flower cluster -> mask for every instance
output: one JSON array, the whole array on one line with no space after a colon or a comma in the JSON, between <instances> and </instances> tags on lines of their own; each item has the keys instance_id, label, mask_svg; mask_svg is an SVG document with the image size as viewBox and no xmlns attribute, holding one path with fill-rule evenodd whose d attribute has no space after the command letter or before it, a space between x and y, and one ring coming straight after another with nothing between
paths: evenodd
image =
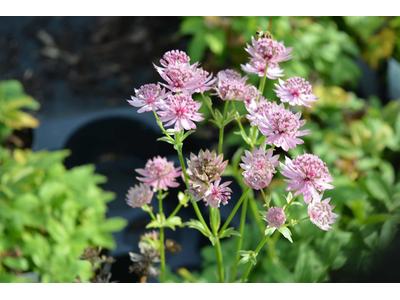
<instances>
[{"instance_id":1,"label":"flower cluster","mask_svg":"<svg viewBox=\"0 0 400 300\"><path fill-rule=\"evenodd\" d=\"M298 130L307 122L304 120L300 120L301 114L300 112L295 114L289 110L285 108L283 104L278 105L276 102L269 102L263 99L258 102L255 102L247 106L249 114L247 118L252 121L251 126L258 126L261 133L267 137L266 142L268 144L273 144L278 147L281 147L283 150L287 151L292 148L296 148L296 144L303 144L303 141L297 137L310 133L310 130Z\"/></svg>"},{"instance_id":2,"label":"flower cluster","mask_svg":"<svg viewBox=\"0 0 400 300\"><path fill-rule=\"evenodd\" d=\"M132 186L128 191L128 193L126 196L126 200L127 204L133 208L140 207L141 207L146 204L150 203L153 197L153 193L150 189L149 186L143 185L145 184L141 184L139 185L135 185L134 189Z\"/></svg>"},{"instance_id":3,"label":"flower cluster","mask_svg":"<svg viewBox=\"0 0 400 300\"><path fill-rule=\"evenodd\" d=\"M286 102L293 106L296 105L310 107L312 106L307 102L314 102L318 99L312 92L312 88L308 81L302 78L298 77L293 77L295 78L290 78L285 81L279 79L279 85L275 84L276 88L275 92L282 102Z\"/></svg>"},{"instance_id":4,"label":"flower cluster","mask_svg":"<svg viewBox=\"0 0 400 300\"><path fill-rule=\"evenodd\" d=\"M243 71L249 74L254 74L263 77L266 71L266 77L273 80L283 76L283 72L284 70L279 67L279 63L289 60L293 55L289 55L293 48L292 47L286 48L282 42L278 42L271 38L261 38L257 40L252 37L252 46L247 44L247 48L245 50L251 55L250 62L245 65L241 65ZM265 71L266 67L268 69Z\"/></svg>"},{"instance_id":5,"label":"flower cluster","mask_svg":"<svg viewBox=\"0 0 400 300\"><path fill-rule=\"evenodd\" d=\"M241 168L245 171L241 174L244 176L244 180L245 184L251 188L258 190L262 189L269 185L273 176L276 172L275 168L278 164L279 154L272 157L273 151L271 148L266 154L265 152L265 147L260 146L260 149L254 148L253 154L246 150L245 153L246 156L242 156L243 163L240 164Z\"/></svg>"},{"instance_id":6,"label":"flower cluster","mask_svg":"<svg viewBox=\"0 0 400 300\"><path fill-rule=\"evenodd\" d=\"M142 181L146 185L153 187L153 191L157 191L161 189L168 190L168 187L178 187L179 185L175 178L179 177L182 172L180 171L181 167L174 168L174 162L169 162L166 158L162 158L160 156L152 158L154 160L149 159L146 164L144 169L136 169L136 172L145 177L137 177L138 180Z\"/></svg>"},{"instance_id":7,"label":"flower cluster","mask_svg":"<svg viewBox=\"0 0 400 300\"><path fill-rule=\"evenodd\" d=\"M329 225L335 222L338 215L332 212L335 206L329 205L331 198L328 198L322 201L322 194L317 196L313 200L313 202L308 205L308 213L310 217L310 221L321 229L326 231L333 228Z\"/></svg>"},{"instance_id":8,"label":"flower cluster","mask_svg":"<svg viewBox=\"0 0 400 300\"><path fill-rule=\"evenodd\" d=\"M219 207L221 203L225 205L230 198L231 189L227 187L231 182L226 182L220 185L220 178L228 163L228 161L223 161L223 154L217 156L215 150L211 152L207 149L206 151L200 150L198 157L192 153L190 155L190 160L187 160L188 169L187 170L187 175L189 179L189 188L186 192L192 196L192 201L198 201L202 199L206 202L206 205L210 205L214 207Z\"/></svg>"},{"instance_id":9,"label":"flower cluster","mask_svg":"<svg viewBox=\"0 0 400 300\"><path fill-rule=\"evenodd\" d=\"M286 177L291 178L283 180L291 184L285 190L290 191L298 190L294 195L296 196L302 194L303 194L304 201L308 204L311 200L312 197L317 198L319 195L317 191L322 192L328 189L332 189L335 187L328 183L334 180L333 179L325 163L316 155L305 153L292 160L285 156L285 164L280 163L283 170L281 173Z\"/></svg>"}]
</instances>

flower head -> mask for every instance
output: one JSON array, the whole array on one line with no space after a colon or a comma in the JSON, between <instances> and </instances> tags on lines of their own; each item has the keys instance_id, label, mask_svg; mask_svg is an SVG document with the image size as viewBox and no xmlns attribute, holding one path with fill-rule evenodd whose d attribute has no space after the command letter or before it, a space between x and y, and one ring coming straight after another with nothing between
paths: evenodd
<instances>
[{"instance_id":1,"label":"flower head","mask_svg":"<svg viewBox=\"0 0 400 300\"><path fill-rule=\"evenodd\" d=\"M330 198L324 199L326 200L321 201L322 197L322 193L321 195L315 196L312 202L308 206L308 213L310 217L311 222L316 225L323 230L327 231L333 227L328 225L335 222L338 215L332 212L335 206L329 205Z\"/></svg>"},{"instance_id":2,"label":"flower head","mask_svg":"<svg viewBox=\"0 0 400 300\"><path fill-rule=\"evenodd\" d=\"M246 102L246 108L249 113L245 117L251 121L251 126L257 126L261 123L261 119L265 118L264 115L266 115L270 114L272 107L277 103L268 101L267 99L261 96L257 99L253 99L252 101L248 102Z\"/></svg>"},{"instance_id":3,"label":"flower head","mask_svg":"<svg viewBox=\"0 0 400 300\"><path fill-rule=\"evenodd\" d=\"M160 84L147 84L140 87L140 89L135 89L135 97L131 95L131 100L127 100L130 105L137 107L143 107L137 111L140 113L157 110L162 101L167 97L168 93L165 92L165 89L161 89Z\"/></svg>"},{"instance_id":4,"label":"flower head","mask_svg":"<svg viewBox=\"0 0 400 300\"><path fill-rule=\"evenodd\" d=\"M128 205L134 208L144 206L142 205L149 204L151 201L153 196L153 192L151 191L149 187L141 183L140 185L135 185L134 189L132 186L128 191L128 193L126 196L126 201Z\"/></svg>"},{"instance_id":5,"label":"flower head","mask_svg":"<svg viewBox=\"0 0 400 300\"><path fill-rule=\"evenodd\" d=\"M289 55L293 48L291 47L285 48L283 41L279 42L271 38L261 38L256 40L252 36L252 47L247 44L247 48L245 49L253 58L257 58L265 61L269 63L278 63L289 60L294 55Z\"/></svg>"},{"instance_id":6,"label":"flower head","mask_svg":"<svg viewBox=\"0 0 400 300\"><path fill-rule=\"evenodd\" d=\"M222 173L225 169L229 161L227 160L223 162L223 154L217 155L214 149L211 153L208 149L204 152L202 149L197 156L192 153L190 155L190 160L187 160L187 164L188 168L187 170L187 174L192 181L197 181L209 183L215 180L220 177Z\"/></svg>"},{"instance_id":7,"label":"flower head","mask_svg":"<svg viewBox=\"0 0 400 300\"><path fill-rule=\"evenodd\" d=\"M146 164L144 169L136 169L136 172L145 177L137 177L138 180L142 181L146 185L153 186L153 191L156 191L160 189L168 190L168 187L178 187L180 183L177 183L175 178L179 177L181 174L180 167L174 169L174 162L169 162L166 158L162 158L159 156L152 159L154 160L149 159Z\"/></svg>"},{"instance_id":8,"label":"flower head","mask_svg":"<svg viewBox=\"0 0 400 300\"><path fill-rule=\"evenodd\" d=\"M161 84L174 92L182 92L190 95L195 92L203 92L211 89L215 79L212 79L213 76L203 69L198 67L198 62L191 65L190 62L190 58L185 52L176 50L166 52L160 62L163 67L160 67L153 64L155 68L160 75L168 84Z\"/></svg>"},{"instance_id":9,"label":"flower head","mask_svg":"<svg viewBox=\"0 0 400 300\"><path fill-rule=\"evenodd\" d=\"M290 179L283 180L291 184L285 189L288 191L298 190L294 195L294 197L303 193L304 201L308 204L312 197L319 198L318 191L322 192L328 189L332 189L335 187L328 183L334 180L330 174L328 169L323 161L315 155L305 153L292 160L287 157L285 159L285 164L280 163L282 169L281 173Z\"/></svg>"},{"instance_id":10,"label":"flower head","mask_svg":"<svg viewBox=\"0 0 400 300\"><path fill-rule=\"evenodd\" d=\"M281 85L275 84L277 89L273 91L275 91L282 102L287 102L291 105L297 105L302 106L311 107L308 102L314 102L318 99L312 92L312 87L309 82L304 79L300 77L293 77L295 78L290 78L285 81L279 79L279 84Z\"/></svg>"},{"instance_id":11,"label":"flower head","mask_svg":"<svg viewBox=\"0 0 400 300\"><path fill-rule=\"evenodd\" d=\"M256 190L262 189L269 185L273 176L276 172L275 168L278 164L279 154L272 157L273 151L271 148L266 155L265 151L265 147L262 146L258 149L255 147L252 154L246 150L245 152L246 156L242 156L242 161L244 161L240 165L243 170L244 181L247 186Z\"/></svg>"},{"instance_id":12,"label":"flower head","mask_svg":"<svg viewBox=\"0 0 400 300\"><path fill-rule=\"evenodd\" d=\"M258 100L261 96L261 93L255 86L251 85L247 85L246 88L245 92L242 97L242 98L245 102L247 105L254 101Z\"/></svg>"},{"instance_id":13,"label":"flower head","mask_svg":"<svg viewBox=\"0 0 400 300\"><path fill-rule=\"evenodd\" d=\"M273 144L287 151L291 148L295 148L297 144L302 144L305 142L297 137L299 136L303 136L311 132L309 130L298 130L305 124L306 120L300 120L301 115L300 111L294 115L291 111L284 108L283 104L279 105L273 103L269 114L265 114L257 120L259 123L258 125L260 130L263 135L267 136L266 143L269 144Z\"/></svg>"},{"instance_id":14,"label":"flower head","mask_svg":"<svg viewBox=\"0 0 400 300\"><path fill-rule=\"evenodd\" d=\"M258 75L259 77L263 77L265 72L265 69L267 65L267 61L259 58L251 58L249 63L245 65L241 65L242 70L247 73L250 74ZM285 75L283 73L284 70L279 67L278 63L270 62L268 64L267 74L266 72L266 77L272 80L274 80Z\"/></svg>"},{"instance_id":15,"label":"flower head","mask_svg":"<svg viewBox=\"0 0 400 300\"><path fill-rule=\"evenodd\" d=\"M222 183L224 184L219 185L221 180L221 178L219 178L215 180L215 182L210 184L210 187L205 194L204 200L206 201L206 206L210 205L213 207L220 207L220 204L226 205L227 204L229 199L231 198L230 195L232 192L231 188L226 187L232 182L230 181Z\"/></svg>"},{"instance_id":16,"label":"flower head","mask_svg":"<svg viewBox=\"0 0 400 300\"><path fill-rule=\"evenodd\" d=\"M163 103L160 107L161 111L157 111L161 122L169 122L164 126L169 126L175 124L174 128L176 132L180 131L182 126L185 130L196 129L196 124L192 121L198 122L204 120L201 113L197 113L203 103L194 101L191 96L183 94L177 94L173 95L169 95L167 99Z\"/></svg>"},{"instance_id":17,"label":"flower head","mask_svg":"<svg viewBox=\"0 0 400 300\"><path fill-rule=\"evenodd\" d=\"M245 84L247 80L247 76L243 77L238 73L232 70L227 69L223 71L218 72L217 77L217 83L215 88L218 94L222 100L244 100L243 97L246 92L247 88Z\"/></svg>"},{"instance_id":18,"label":"flower head","mask_svg":"<svg viewBox=\"0 0 400 300\"><path fill-rule=\"evenodd\" d=\"M269 226L271 227L278 228L282 227L285 224L286 220L286 216L284 211L282 207L272 207L267 211L266 217L266 221L267 221Z\"/></svg>"}]
</instances>

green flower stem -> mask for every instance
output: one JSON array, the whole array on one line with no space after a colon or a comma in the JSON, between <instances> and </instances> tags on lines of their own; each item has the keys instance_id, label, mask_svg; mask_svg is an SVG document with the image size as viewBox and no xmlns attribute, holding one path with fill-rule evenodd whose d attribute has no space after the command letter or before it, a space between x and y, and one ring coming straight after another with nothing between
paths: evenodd
<instances>
[{"instance_id":1,"label":"green flower stem","mask_svg":"<svg viewBox=\"0 0 400 300\"><path fill-rule=\"evenodd\" d=\"M241 122L241 117L239 113L236 109L234 101L232 101L232 103L233 107L236 112L236 120L244 138L245 142L251 146L251 147L255 147L254 146L251 141L247 135L246 131L245 131Z\"/></svg>"},{"instance_id":2,"label":"green flower stem","mask_svg":"<svg viewBox=\"0 0 400 300\"><path fill-rule=\"evenodd\" d=\"M264 225L262 220L258 212L258 208L255 200L254 197L251 197L249 201L250 208L254 218L257 224L262 235L264 235L265 230L266 226Z\"/></svg>"},{"instance_id":3,"label":"green flower stem","mask_svg":"<svg viewBox=\"0 0 400 300\"><path fill-rule=\"evenodd\" d=\"M294 201L296 197L292 197L291 201L288 203L284 210L285 214L287 211Z\"/></svg>"},{"instance_id":4,"label":"green flower stem","mask_svg":"<svg viewBox=\"0 0 400 300\"><path fill-rule=\"evenodd\" d=\"M220 242L218 235L218 230L219 224L217 220L217 219L221 218L218 216L219 212L218 208L214 208L210 206L210 217L211 227L213 235L215 238L215 249L217 261L218 273L219 278L219 282L222 283L224 282L224 274L223 259L221 247Z\"/></svg>"},{"instance_id":5,"label":"green flower stem","mask_svg":"<svg viewBox=\"0 0 400 300\"><path fill-rule=\"evenodd\" d=\"M267 199L265 193L263 189L260 189L261 192L264 200L266 204L268 209L270 208L269 206L269 202L268 204Z\"/></svg>"},{"instance_id":6,"label":"green flower stem","mask_svg":"<svg viewBox=\"0 0 400 300\"><path fill-rule=\"evenodd\" d=\"M178 212L182 206L182 205L180 202L177 207L175 209L170 215L167 219L168 220L175 216Z\"/></svg>"},{"instance_id":7,"label":"green flower stem","mask_svg":"<svg viewBox=\"0 0 400 300\"><path fill-rule=\"evenodd\" d=\"M244 199L246 199L248 193L250 192L251 188L248 187L246 191L244 192L239 200L232 211L228 218L219 232L220 233L221 233L229 226L230 222L236 213Z\"/></svg>"},{"instance_id":8,"label":"green flower stem","mask_svg":"<svg viewBox=\"0 0 400 300\"><path fill-rule=\"evenodd\" d=\"M173 139L166 131L163 126L161 120L160 122L157 114L154 110L153 112L156 119L156 121L162 131L162 133L171 138L172 139Z\"/></svg>"},{"instance_id":9,"label":"green flower stem","mask_svg":"<svg viewBox=\"0 0 400 300\"><path fill-rule=\"evenodd\" d=\"M204 100L203 104L204 102L210 111L214 119L215 121L216 119L216 117L214 112L212 108L212 106L208 105L208 103L203 92L201 92L202 97L203 97Z\"/></svg>"},{"instance_id":10,"label":"green flower stem","mask_svg":"<svg viewBox=\"0 0 400 300\"><path fill-rule=\"evenodd\" d=\"M237 266L240 256L237 251L240 251L242 247L243 236L245 225L247 210L249 199L247 196L243 204L242 208L240 225L239 228L239 232L241 236L238 237L238 241L237 245L235 258L234 263L232 270L231 278L230 282L234 282L236 275Z\"/></svg>"},{"instance_id":11,"label":"green flower stem","mask_svg":"<svg viewBox=\"0 0 400 300\"><path fill-rule=\"evenodd\" d=\"M149 215L150 215L153 220L156 220L156 218L152 211L148 210ZM148 209L148 205L146 204L145 205Z\"/></svg>"},{"instance_id":12,"label":"green flower stem","mask_svg":"<svg viewBox=\"0 0 400 300\"><path fill-rule=\"evenodd\" d=\"M260 82L259 89L261 93L262 96L263 94L263 93L265 86L267 71L268 67L268 63L267 61L266 66L264 71L264 75Z\"/></svg>"},{"instance_id":13,"label":"green flower stem","mask_svg":"<svg viewBox=\"0 0 400 300\"><path fill-rule=\"evenodd\" d=\"M270 235L265 235L262 240L257 247L255 251L254 250L255 255L257 255L263 246L266 242ZM245 283L249 274L253 264L250 261L248 265L248 266L244 275L242 279L242 283Z\"/></svg>"},{"instance_id":14,"label":"green flower stem","mask_svg":"<svg viewBox=\"0 0 400 300\"><path fill-rule=\"evenodd\" d=\"M311 217L308 216L306 217L305 217L292 223L286 224L281 227L287 227L295 225L305 220L307 220Z\"/></svg>"},{"instance_id":15,"label":"green flower stem","mask_svg":"<svg viewBox=\"0 0 400 300\"><path fill-rule=\"evenodd\" d=\"M218 154L221 154L222 152L223 144L224 128L225 126L223 124L221 124L219 138L219 143ZM223 112L223 118L222 123L225 121L227 111L229 104L230 101L228 100L226 100Z\"/></svg>"},{"instance_id":16,"label":"green flower stem","mask_svg":"<svg viewBox=\"0 0 400 300\"><path fill-rule=\"evenodd\" d=\"M165 283L165 258L164 239L164 227L160 227L160 244L161 262L161 279L162 283ZM162 196L162 189L160 189L159 192L159 212L161 216L163 215Z\"/></svg>"}]
</instances>

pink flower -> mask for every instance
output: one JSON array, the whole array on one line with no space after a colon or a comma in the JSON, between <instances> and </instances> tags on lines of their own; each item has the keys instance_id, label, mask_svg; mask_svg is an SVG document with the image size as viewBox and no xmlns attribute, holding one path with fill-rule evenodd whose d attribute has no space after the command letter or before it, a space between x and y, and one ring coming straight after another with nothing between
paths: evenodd
<instances>
[{"instance_id":1,"label":"pink flower","mask_svg":"<svg viewBox=\"0 0 400 300\"><path fill-rule=\"evenodd\" d=\"M269 38L261 38L256 40L252 36L252 42L253 48L247 44L247 48L245 49L253 58L257 58L265 61L269 63L279 63L288 60L294 56L289 54L294 47L285 48L283 41L279 42L273 39ZM276 65L273 66L276 67Z\"/></svg>"},{"instance_id":2,"label":"pink flower","mask_svg":"<svg viewBox=\"0 0 400 300\"><path fill-rule=\"evenodd\" d=\"M247 73L250 74L258 75L259 77L263 77L265 72L266 64L267 66L267 61L259 58L252 58L249 63L245 65L241 65L242 70ZM278 63L270 62L268 64L267 74L266 72L266 77L272 80L274 80L285 75L283 73L284 70L279 67Z\"/></svg>"},{"instance_id":3,"label":"pink flower","mask_svg":"<svg viewBox=\"0 0 400 300\"><path fill-rule=\"evenodd\" d=\"M231 183L231 181L225 182L219 186L221 179L219 178L214 181L216 182L210 184L210 186L209 190L205 193L205 197L204 199L206 202L206 206L210 205L213 207L220 207L220 204L226 205L227 204L229 199L231 198L230 195L232 192L231 188L226 187Z\"/></svg>"},{"instance_id":4,"label":"pink flower","mask_svg":"<svg viewBox=\"0 0 400 300\"><path fill-rule=\"evenodd\" d=\"M144 169L136 169L136 172L145 177L137 177L138 180L142 181L146 185L153 186L153 191L158 191L159 189L168 190L168 187L178 187L180 183L177 183L175 178L179 177L182 172L180 171L181 167L174 168L174 162L168 162L166 158L162 158L159 156L152 159L154 160L149 159L146 164Z\"/></svg>"},{"instance_id":5,"label":"pink flower","mask_svg":"<svg viewBox=\"0 0 400 300\"><path fill-rule=\"evenodd\" d=\"M286 220L286 216L284 211L282 207L271 207L268 211L266 215L266 222L267 220L269 226L271 227L278 228L282 227L285 224Z\"/></svg>"},{"instance_id":6,"label":"pink flower","mask_svg":"<svg viewBox=\"0 0 400 300\"><path fill-rule=\"evenodd\" d=\"M247 85L246 88L245 92L242 97L242 98L245 102L245 104L249 104L253 101L255 101L257 100L261 97L261 93L255 86L251 85Z\"/></svg>"},{"instance_id":7,"label":"pink flower","mask_svg":"<svg viewBox=\"0 0 400 300\"><path fill-rule=\"evenodd\" d=\"M251 121L251 126L258 126L261 122L262 119L265 118L264 115L268 115L270 112L272 108L272 107L277 104L274 102L270 102L265 98L261 96L257 99L254 99L249 102L246 102L246 109L250 113L246 115L246 118Z\"/></svg>"},{"instance_id":8,"label":"pink flower","mask_svg":"<svg viewBox=\"0 0 400 300\"><path fill-rule=\"evenodd\" d=\"M328 189L332 189L335 187L328 183L334 180L330 174L328 169L323 161L315 155L305 153L292 160L285 156L285 164L280 163L282 169L281 173L290 179L283 180L291 184L285 189L288 191L298 190L294 195L295 196L303 194L304 201L308 204L312 197L318 198L318 191L322 192Z\"/></svg>"},{"instance_id":9,"label":"pink flower","mask_svg":"<svg viewBox=\"0 0 400 300\"><path fill-rule=\"evenodd\" d=\"M137 111L140 113L151 111L156 111L162 101L169 95L165 93L165 89L161 89L160 84L147 84L142 86L141 86L139 90L135 89L135 96L137 97L131 96L131 100L127 100L130 105L137 107L143 107Z\"/></svg>"},{"instance_id":10,"label":"pink flower","mask_svg":"<svg viewBox=\"0 0 400 300\"><path fill-rule=\"evenodd\" d=\"M271 148L265 155L265 147L260 146L259 150L255 147L252 154L247 149L245 152L246 156L241 157L243 162L239 166L244 170L243 174L245 184L251 188L258 190L262 189L269 185L273 176L276 172L275 168L278 164L279 154L272 157L273 151Z\"/></svg>"},{"instance_id":11,"label":"pink flower","mask_svg":"<svg viewBox=\"0 0 400 300\"><path fill-rule=\"evenodd\" d=\"M169 89L173 92L182 92L190 95L195 92L203 92L211 89L215 79L212 79L213 76L203 69L198 67L198 61L190 66L190 57L183 51L174 50L165 53L163 59L160 60L162 67L157 66L153 64L155 68L160 75L167 83L167 84L160 83Z\"/></svg>"},{"instance_id":12,"label":"pink flower","mask_svg":"<svg viewBox=\"0 0 400 300\"><path fill-rule=\"evenodd\" d=\"M182 127L187 130L196 129L196 124L192 121L198 122L204 120L201 113L197 113L203 103L194 101L191 96L183 94L178 94L174 95L169 95L167 99L163 103L160 107L161 111L157 111L161 122L169 122L164 126L170 126L175 124L174 128L176 132L180 131Z\"/></svg>"},{"instance_id":13,"label":"pink flower","mask_svg":"<svg viewBox=\"0 0 400 300\"><path fill-rule=\"evenodd\" d=\"M217 92L217 96L218 94L222 100L244 100L243 97L246 92L247 88L245 84L248 78L246 76L242 78L240 74L232 70L227 69L223 71L218 72L217 77L217 85L215 88Z\"/></svg>"},{"instance_id":14,"label":"pink flower","mask_svg":"<svg viewBox=\"0 0 400 300\"><path fill-rule=\"evenodd\" d=\"M310 217L311 222L316 225L323 230L327 231L332 228L329 224L333 224L336 220L335 219L339 216L331 211L336 207L328 204L331 198L324 199L321 203L322 196L324 195L320 195L316 195L313 200L308 206L308 213Z\"/></svg>"},{"instance_id":15,"label":"pink flower","mask_svg":"<svg viewBox=\"0 0 400 300\"><path fill-rule=\"evenodd\" d=\"M144 206L142 205L148 204L152 201L153 193L148 186L144 185L141 182L140 185L135 185L134 189L132 186L128 191L128 193L126 196L126 201L128 205L134 208Z\"/></svg>"},{"instance_id":16,"label":"pink flower","mask_svg":"<svg viewBox=\"0 0 400 300\"><path fill-rule=\"evenodd\" d=\"M297 77L287 79L285 83L283 80L279 79L279 85L275 84L277 90L274 90L279 98L280 98L282 102L287 102L291 105L298 105L302 106L311 107L311 105L307 102L314 102L318 99L312 92L312 87L309 82L302 78Z\"/></svg>"},{"instance_id":17,"label":"pink flower","mask_svg":"<svg viewBox=\"0 0 400 300\"><path fill-rule=\"evenodd\" d=\"M227 160L223 162L223 154L217 155L214 149L211 153L207 148L206 151L200 150L198 156L192 153L190 155L190 160L187 160L187 174L189 178L193 181L199 181L208 183L213 181L220 177L224 171L229 161Z\"/></svg>"},{"instance_id":18,"label":"pink flower","mask_svg":"<svg viewBox=\"0 0 400 300\"><path fill-rule=\"evenodd\" d=\"M300 121L301 112L294 114L291 111L284 108L283 104L279 105L273 103L269 113L264 115L257 120L260 131L263 135L267 136L266 143L269 144L273 144L287 151L292 148L295 148L297 144L302 144L305 142L297 137L299 136L303 136L311 132L310 130L298 130L306 123L305 119Z\"/></svg>"}]
</instances>

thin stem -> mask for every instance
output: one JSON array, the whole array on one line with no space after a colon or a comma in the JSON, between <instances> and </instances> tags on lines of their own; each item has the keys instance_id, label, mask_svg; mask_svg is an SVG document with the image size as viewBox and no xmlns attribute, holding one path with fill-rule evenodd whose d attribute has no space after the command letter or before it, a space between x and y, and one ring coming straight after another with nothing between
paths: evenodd
<instances>
[{"instance_id":1,"label":"thin stem","mask_svg":"<svg viewBox=\"0 0 400 300\"><path fill-rule=\"evenodd\" d=\"M165 258L164 239L164 227L160 227L160 240L161 266L161 279L162 283L165 283ZM159 192L159 212L161 216L163 215L162 196L162 189L160 189Z\"/></svg>"},{"instance_id":2,"label":"thin stem","mask_svg":"<svg viewBox=\"0 0 400 300\"><path fill-rule=\"evenodd\" d=\"M240 251L242 247L243 236L245 225L247 210L247 209L249 198L246 198L243 203L241 215L241 219L239 229L240 236L239 236L237 245L235 258L230 282L234 282L236 274L237 266L240 256L239 257L238 251Z\"/></svg>"},{"instance_id":3,"label":"thin stem","mask_svg":"<svg viewBox=\"0 0 400 300\"><path fill-rule=\"evenodd\" d=\"M267 71L268 67L268 63L267 61L266 66L264 72L264 76L262 78L260 82L259 89L261 93L262 96L263 94L263 93L265 86Z\"/></svg>"},{"instance_id":4,"label":"thin stem","mask_svg":"<svg viewBox=\"0 0 400 300\"><path fill-rule=\"evenodd\" d=\"M162 131L162 133L166 135L172 139L173 139L166 131L163 126L161 120L160 122L157 114L154 110L153 112L156 119L156 121Z\"/></svg>"},{"instance_id":5,"label":"thin stem","mask_svg":"<svg viewBox=\"0 0 400 300\"><path fill-rule=\"evenodd\" d=\"M224 124L221 124L219 136L219 143L218 154L221 154L222 152L223 143L224 129ZM223 112L223 118L222 123L224 123L227 111L229 104L230 101L228 100L226 100Z\"/></svg>"},{"instance_id":6,"label":"thin stem","mask_svg":"<svg viewBox=\"0 0 400 300\"><path fill-rule=\"evenodd\" d=\"M246 188L248 189L243 193L241 197L235 206L228 218L219 232L220 233L221 233L229 226L230 222L236 213L244 199L245 199L247 195L251 189L250 188Z\"/></svg>"},{"instance_id":7,"label":"thin stem","mask_svg":"<svg viewBox=\"0 0 400 300\"><path fill-rule=\"evenodd\" d=\"M215 247L217 262L218 267L219 281L220 283L224 283L224 272L223 263L222 252L219 238L217 236L216 238Z\"/></svg>"},{"instance_id":8,"label":"thin stem","mask_svg":"<svg viewBox=\"0 0 400 300\"><path fill-rule=\"evenodd\" d=\"M251 146L252 148L253 146L251 142L249 142L250 140L247 135L246 131L245 131L241 122L241 117L239 113L236 109L234 101L232 101L233 108L236 112L236 120L244 138L245 142Z\"/></svg>"},{"instance_id":9,"label":"thin stem","mask_svg":"<svg viewBox=\"0 0 400 300\"><path fill-rule=\"evenodd\" d=\"M287 227L295 225L305 220L307 220L311 217L308 216L306 217L305 217L292 223L286 224L281 227Z\"/></svg>"},{"instance_id":10,"label":"thin stem","mask_svg":"<svg viewBox=\"0 0 400 300\"><path fill-rule=\"evenodd\" d=\"M182 205L180 202L177 207L175 209L170 215L167 219L168 220L175 216L178 212L182 206Z\"/></svg>"},{"instance_id":11,"label":"thin stem","mask_svg":"<svg viewBox=\"0 0 400 300\"><path fill-rule=\"evenodd\" d=\"M269 237L271 235L265 235L262 240L257 247L255 251L254 250L255 255L257 255ZM249 274L253 264L250 261L248 265L248 266L244 275L242 279L242 283L245 283Z\"/></svg>"},{"instance_id":12,"label":"thin stem","mask_svg":"<svg viewBox=\"0 0 400 300\"><path fill-rule=\"evenodd\" d=\"M294 201L296 197L292 197L291 201L288 203L284 210L285 214L287 211Z\"/></svg>"},{"instance_id":13,"label":"thin stem","mask_svg":"<svg viewBox=\"0 0 400 300\"><path fill-rule=\"evenodd\" d=\"M257 205L254 198L250 198L249 201L250 208L254 218L255 218L257 224L262 235L263 234L264 236L265 229L265 225L264 225L262 220L259 215Z\"/></svg>"},{"instance_id":14,"label":"thin stem","mask_svg":"<svg viewBox=\"0 0 400 300\"><path fill-rule=\"evenodd\" d=\"M270 208L269 205L269 204L266 197L265 193L263 189L260 189L265 203L266 203L268 210Z\"/></svg>"},{"instance_id":15,"label":"thin stem","mask_svg":"<svg viewBox=\"0 0 400 300\"><path fill-rule=\"evenodd\" d=\"M216 119L216 117L214 112L212 108L212 106L208 105L208 103L203 92L201 92L201 94L204 100L204 102L209 109L214 119L215 121Z\"/></svg>"}]
</instances>

